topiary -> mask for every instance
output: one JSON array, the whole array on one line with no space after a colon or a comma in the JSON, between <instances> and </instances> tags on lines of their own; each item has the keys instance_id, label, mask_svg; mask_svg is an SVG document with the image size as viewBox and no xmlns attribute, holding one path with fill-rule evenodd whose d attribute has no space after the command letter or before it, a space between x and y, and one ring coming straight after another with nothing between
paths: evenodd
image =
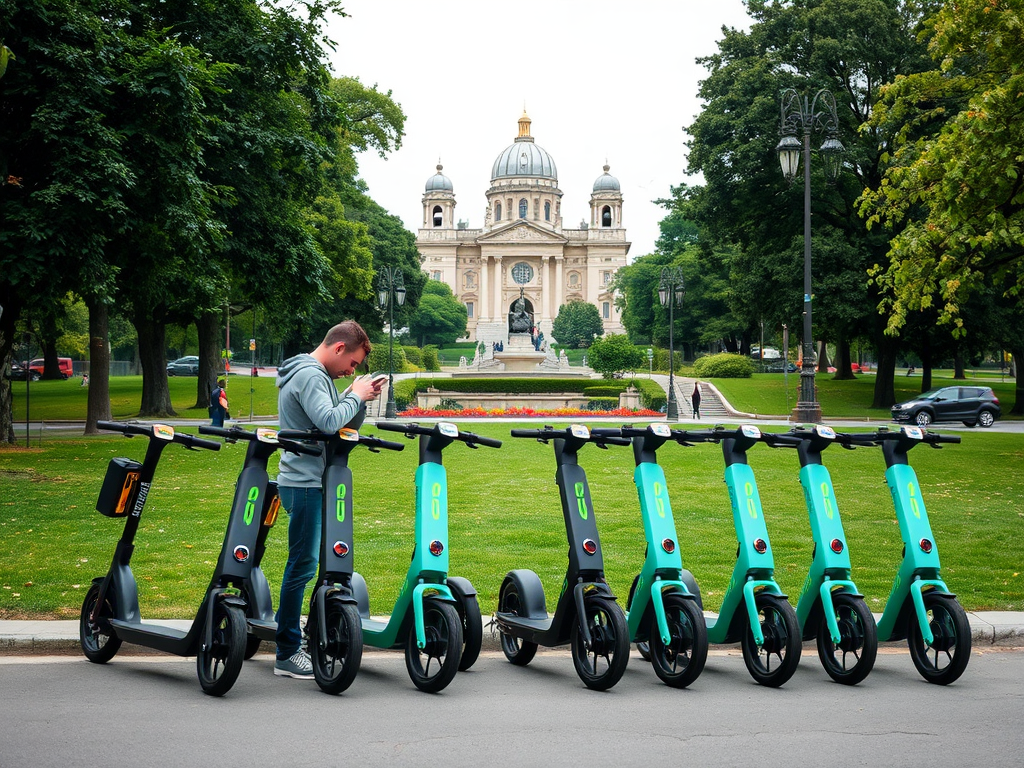
<instances>
[{"instance_id":1,"label":"topiary","mask_svg":"<svg viewBox=\"0 0 1024 768\"><path fill-rule=\"evenodd\" d=\"M746 356L729 353L720 353L699 358L694 362L693 371L695 378L748 378L752 376L755 368L753 361Z\"/></svg>"}]
</instances>

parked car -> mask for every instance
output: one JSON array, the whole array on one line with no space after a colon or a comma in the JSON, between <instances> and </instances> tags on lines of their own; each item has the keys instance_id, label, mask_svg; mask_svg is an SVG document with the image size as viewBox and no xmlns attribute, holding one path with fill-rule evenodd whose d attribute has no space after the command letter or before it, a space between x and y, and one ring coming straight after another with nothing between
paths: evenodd
<instances>
[{"instance_id":1,"label":"parked car","mask_svg":"<svg viewBox=\"0 0 1024 768\"><path fill-rule=\"evenodd\" d=\"M168 376L197 376L199 368L199 360L198 356L186 356L177 359L168 364L166 370Z\"/></svg>"},{"instance_id":2,"label":"parked car","mask_svg":"<svg viewBox=\"0 0 1024 768\"><path fill-rule=\"evenodd\" d=\"M788 372L792 373L797 371L798 369L795 363L791 362L785 363L781 360L777 360L772 362L766 366L765 370L766 372L779 373Z\"/></svg>"},{"instance_id":3,"label":"parked car","mask_svg":"<svg viewBox=\"0 0 1024 768\"><path fill-rule=\"evenodd\" d=\"M73 375L73 365L71 357L58 357L58 367L61 377L66 380ZM44 372L44 358L36 358L31 361L28 366L31 370L42 376Z\"/></svg>"},{"instance_id":4,"label":"parked car","mask_svg":"<svg viewBox=\"0 0 1024 768\"><path fill-rule=\"evenodd\" d=\"M39 381L42 374L34 370L30 370L15 362L11 362L11 367L10 380L15 381L22 381L26 380L27 375L30 375L32 381Z\"/></svg>"},{"instance_id":5,"label":"parked car","mask_svg":"<svg viewBox=\"0 0 1024 768\"><path fill-rule=\"evenodd\" d=\"M913 422L924 428L934 422L951 422L960 421L967 426L975 426L990 427L1001 414L1001 407L991 388L979 386L952 386L932 390L910 400L894 405L891 410L893 420L897 422Z\"/></svg>"}]
</instances>

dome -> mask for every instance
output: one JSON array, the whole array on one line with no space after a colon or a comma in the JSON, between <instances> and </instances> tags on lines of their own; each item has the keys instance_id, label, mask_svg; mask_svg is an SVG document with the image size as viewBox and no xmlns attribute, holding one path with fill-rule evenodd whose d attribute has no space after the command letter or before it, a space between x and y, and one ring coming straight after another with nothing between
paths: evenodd
<instances>
[{"instance_id":1,"label":"dome","mask_svg":"<svg viewBox=\"0 0 1024 768\"><path fill-rule=\"evenodd\" d=\"M524 114L519 120L519 135L512 144L505 148L495 161L492 169L491 182L501 178L520 177L548 178L557 181L557 169L553 159L544 149L535 144L533 137L529 135L530 121L524 110Z\"/></svg>"},{"instance_id":2,"label":"dome","mask_svg":"<svg viewBox=\"0 0 1024 768\"><path fill-rule=\"evenodd\" d=\"M425 192L434 192L438 191L447 192L453 192L453 185L450 179L441 173L443 166L439 163L436 167L437 173L428 179L425 186Z\"/></svg>"},{"instance_id":3,"label":"dome","mask_svg":"<svg viewBox=\"0 0 1024 768\"><path fill-rule=\"evenodd\" d=\"M593 187L593 193L609 191L620 192L620 184L618 179L608 173L610 166L606 164L603 167L604 172L602 176L598 177L595 181Z\"/></svg>"}]
</instances>

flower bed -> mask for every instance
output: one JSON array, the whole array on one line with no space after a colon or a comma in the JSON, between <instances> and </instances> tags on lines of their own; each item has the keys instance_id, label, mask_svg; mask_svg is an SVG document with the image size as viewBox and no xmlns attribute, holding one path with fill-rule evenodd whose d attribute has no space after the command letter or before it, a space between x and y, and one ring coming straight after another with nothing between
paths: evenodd
<instances>
[{"instance_id":1,"label":"flower bed","mask_svg":"<svg viewBox=\"0 0 1024 768\"><path fill-rule=\"evenodd\" d=\"M616 417L642 417L657 418L664 415L659 412L647 409L635 409L619 408L607 411L592 411L575 408L537 409L517 407L501 409L466 408L461 410L433 409L410 407L398 414L402 418L432 417L463 418L486 417L579 417L583 418L599 416Z\"/></svg>"}]
</instances>

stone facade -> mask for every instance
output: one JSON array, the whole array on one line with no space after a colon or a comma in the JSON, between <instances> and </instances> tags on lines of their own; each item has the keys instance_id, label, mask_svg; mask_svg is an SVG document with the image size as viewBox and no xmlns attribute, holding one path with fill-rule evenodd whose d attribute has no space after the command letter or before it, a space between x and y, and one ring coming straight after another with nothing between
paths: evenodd
<instances>
[{"instance_id":1,"label":"stone facade","mask_svg":"<svg viewBox=\"0 0 1024 768\"><path fill-rule=\"evenodd\" d=\"M483 228L469 229L455 219L456 202L453 184L437 165L437 173L427 181L423 198L423 220L416 239L422 267L431 278L447 283L468 309L468 338L482 342L508 341L508 317L521 289L536 326L551 340L551 326L562 304L575 300L585 300L597 306L606 333L625 332L608 283L619 268L626 265L629 246L622 218L623 200L618 180L609 174L609 166L595 182L590 202L590 220L571 230L563 227L556 165L550 155L535 143L530 133L530 118L524 113L519 120L519 137L500 154L493 165Z\"/></svg>"}]
</instances>

